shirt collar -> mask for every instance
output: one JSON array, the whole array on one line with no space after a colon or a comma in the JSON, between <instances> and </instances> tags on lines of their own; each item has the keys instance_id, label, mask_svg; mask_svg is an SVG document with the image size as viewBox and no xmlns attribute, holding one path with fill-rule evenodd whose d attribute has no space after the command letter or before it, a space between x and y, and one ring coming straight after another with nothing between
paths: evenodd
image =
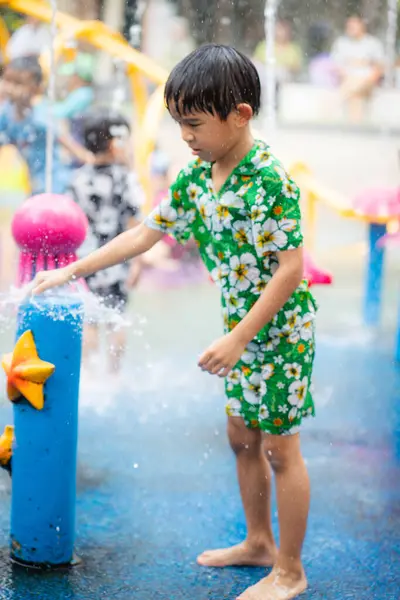
<instances>
[{"instance_id":1,"label":"shirt collar","mask_svg":"<svg viewBox=\"0 0 400 600\"><path fill-rule=\"evenodd\" d=\"M265 150L269 148L268 144L261 140L255 140L253 146L246 156L243 158L233 171L231 175L253 176L251 175L259 174L259 170L257 166L253 160L257 153L261 151ZM202 160L198 158L193 164L194 168L198 168L207 172L211 178L211 169L212 163Z\"/></svg>"}]
</instances>

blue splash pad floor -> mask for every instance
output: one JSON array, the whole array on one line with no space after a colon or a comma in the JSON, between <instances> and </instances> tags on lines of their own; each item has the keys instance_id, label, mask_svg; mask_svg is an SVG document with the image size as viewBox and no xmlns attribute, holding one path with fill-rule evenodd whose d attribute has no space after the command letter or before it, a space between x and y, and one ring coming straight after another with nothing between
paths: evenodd
<instances>
[{"instance_id":1,"label":"blue splash pad floor","mask_svg":"<svg viewBox=\"0 0 400 600\"><path fill-rule=\"evenodd\" d=\"M0 473L0 497L2 504L0 519L0 600L98 600L102 598L126 600L234 599L238 593L264 576L265 569L242 569L209 570L196 566L195 559L198 553L207 548L236 543L245 536L245 525L235 477L235 465L226 440L222 392L213 380L196 372L187 357L174 357L186 378L174 381L174 368L156 393L153 389L107 391L82 391L77 508L77 552L84 561L80 567L65 573L34 573L11 567L8 561L10 482L6 473ZM328 344L322 340L319 345L316 372L318 416L304 427L303 448L312 479L312 506L303 556L311 588L302 598L306 600L398 600L400 587L400 369L393 364L389 351L366 348L355 349ZM10 420L10 408L4 405L0 410L0 423ZM92 395L92 403L84 402L84 394ZM93 410L98 398L102 410ZM100 402L107 393L110 403ZM276 511L274 507L274 525L277 529Z\"/></svg>"}]
</instances>

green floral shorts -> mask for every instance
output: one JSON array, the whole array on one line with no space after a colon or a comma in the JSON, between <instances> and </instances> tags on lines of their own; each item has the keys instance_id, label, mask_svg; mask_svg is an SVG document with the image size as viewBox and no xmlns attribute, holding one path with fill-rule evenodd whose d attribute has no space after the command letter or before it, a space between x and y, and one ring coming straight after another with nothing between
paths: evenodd
<instances>
[{"instance_id":1,"label":"green floral shorts","mask_svg":"<svg viewBox=\"0 0 400 600\"><path fill-rule=\"evenodd\" d=\"M250 343L235 368L226 379L226 393L228 398L226 409L228 416L241 417L249 428L257 428L274 435L293 435L299 431L303 417L314 415L314 406L311 381L315 348L315 321L310 321L306 326L307 331L306 335L279 336L271 337L267 344L256 342Z\"/></svg>"}]
</instances>

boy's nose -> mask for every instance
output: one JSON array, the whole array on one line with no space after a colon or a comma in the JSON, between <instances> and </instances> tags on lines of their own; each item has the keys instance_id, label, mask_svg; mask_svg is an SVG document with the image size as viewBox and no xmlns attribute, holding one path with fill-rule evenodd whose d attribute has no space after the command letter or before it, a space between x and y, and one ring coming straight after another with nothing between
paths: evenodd
<instances>
[{"instance_id":1,"label":"boy's nose","mask_svg":"<svg viewBox=\"0 0 400 600\"><path fill-rule=\"evenodd\" d=\"M193 134L183 128L182 128L181 132L181 136L184 142L189 143L193 142L194 138L195 139Z\"/></svg>"}]
</instances>

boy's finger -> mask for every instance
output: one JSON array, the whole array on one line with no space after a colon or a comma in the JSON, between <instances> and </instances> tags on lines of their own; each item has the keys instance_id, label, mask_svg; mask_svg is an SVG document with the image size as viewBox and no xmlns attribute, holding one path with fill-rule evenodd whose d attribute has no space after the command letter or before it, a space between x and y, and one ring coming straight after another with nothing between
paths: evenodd
<instances>
[{"instance_id":1,"label":"boy's finger","mask_svg":"<svg viewBox=\"0 0 400 600\"><path fill-rule=\"evenodd\" d=\"M204 354L200 356L198 363L199 366L203 368L204 367L205 367L208 362L211 358L211 355L207 352L204 353Z\"/></svg>"},{"instance_id":2,"label":"boy's finger","mask_svg":"<svg viewBox=\"0 0 400 600\"><path fill-rule=\"evenodd\" d=\"M231 370L231 368L229 367L225 367L227 368L222 369L219 374L219 377L224 378L226 378L229 374Z\"/></svg>"},{"instance_id":3,"label":"boy's finger","mask_svg":"<svg viewBox=\"0 0 400 600\"><path fill-rule=\"evenodd\" d=\"M33 295L39 295L43 293L46 289L46 283L42 283L33 288L33 289L31 293Z\"/></svg>"}]
</instances>

